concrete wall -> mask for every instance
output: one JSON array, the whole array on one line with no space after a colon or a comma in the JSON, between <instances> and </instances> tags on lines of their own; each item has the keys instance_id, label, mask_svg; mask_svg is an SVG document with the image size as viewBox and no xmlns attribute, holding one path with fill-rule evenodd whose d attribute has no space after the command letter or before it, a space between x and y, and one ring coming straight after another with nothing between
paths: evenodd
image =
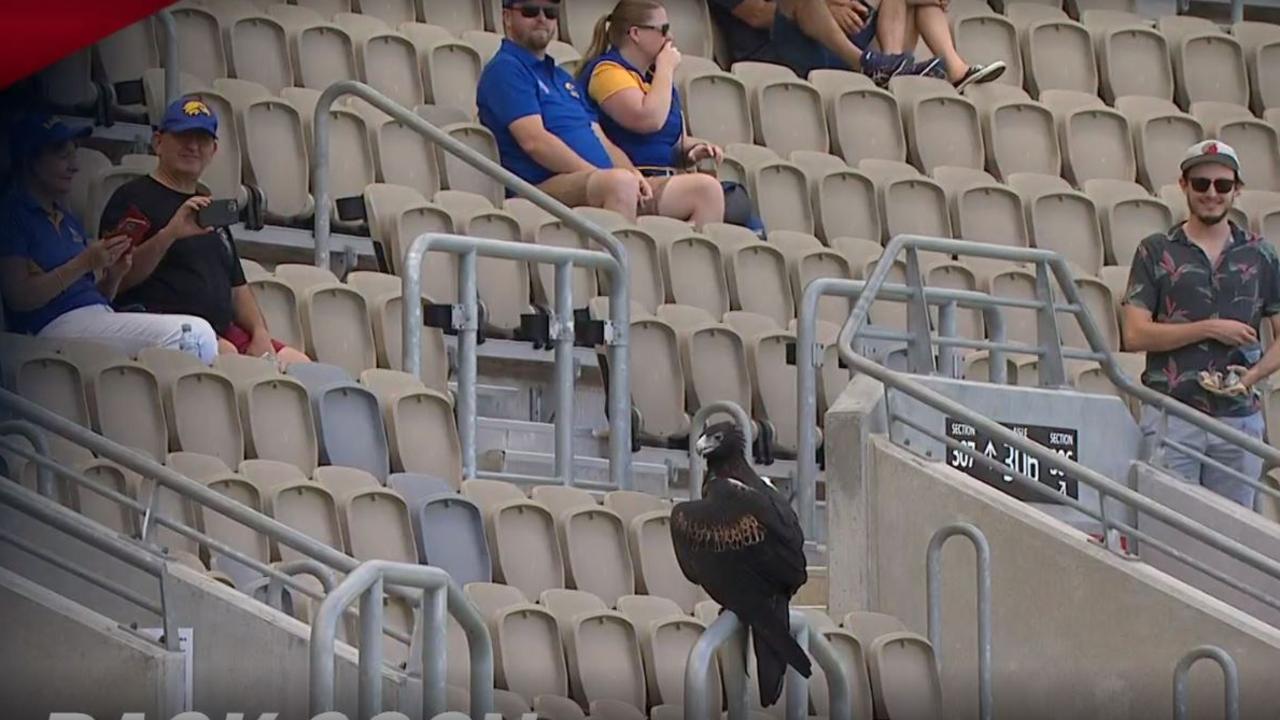
<instances>
[{"instance_id":1,"label":"concrete wall","mask_svg":"<svg viewBox=\"0 0 1280 720\"><path fill-rule=\"evenodd\" d=\"M45 589L16 574L0 568L0 632L5 648L0 654L0 705L6 720L47 720L51 711L71 711L87 713L97 718L119 718L125 712L144 712L148 718L170 718L183 710L185 664L181 653L169 653L159 646L130 632L104 616Z\"/></svg>"},{"instance_id":2,"label":"concrete wall","mask_svg":"<svg viewBox=\"0 0 1280 720\"><path fill-rule=\"evenodd\" d=\"M1177 480L1146 464L1135 464L1134 473L1139 492L1273 559L1280 559L1280 525L1199 486ZM1183 534L1145 514L1138 516L1138 528L1178 550L1274 598L1280 598L1280 581L1187 537ZM1280 610L1188 566L1149 544L1139 544L1139 553L1146 562L1233 605L1276 627L1280 627Z\"/></svg>"},{"instance_id":3,"label":"concrete wall","mask_svg":"<svg viewBox=\"0 0 1280 720\"><path fill-rule=\"evenodd\" d=\"M830 603L833 614L866 608L896 614L915 632L926 633L926 548L935 530L952 522L972 522L986 534L992 551L994 695L996 717L1109 720L1172 717L1172 668L1188 649L1208 642L1232 653L1240 667L1242 717L1275 719L1280 711L1280 632L1143 563L1121 559L1091 541L1086 535L938 462L925 461L874 432L881 390L875 382L859 377L827 416L828 446L849 449L828 455L828 502L830 526ZM976 667L974 553L962 540L952 540L944 550L942 664L947 719L976 718ZM1192 670L1193 718L1221 718L1221 679L1215 668L1205 663Z\"/></svg>"}]
</instances>

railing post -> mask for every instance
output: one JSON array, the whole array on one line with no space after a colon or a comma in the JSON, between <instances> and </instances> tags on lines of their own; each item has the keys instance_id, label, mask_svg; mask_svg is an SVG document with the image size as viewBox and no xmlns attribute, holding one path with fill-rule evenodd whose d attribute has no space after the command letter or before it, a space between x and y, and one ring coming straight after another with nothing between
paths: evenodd
<instances>
[{"instance_id":1,"label":"railing post","mask_svg":"<svg viewBox=\"0 0 1280 720\"><path fill-rule=\"evenodd\" d=\"M809 680L789 665L785 669L784 692L785 716L787 720L807 720L809 701ZM800 647L807 652L810 648L811 629L803 615L796 610L789 613L790 633Z\"/></svg>"},{"instance_id":2,"label":"railing post","mask_svg":"<svg viewBox=\"0 0 1280 720\"><path fill-rule=\"evenodd\" d=\"M979 680L979 720L990 720L992 711L991 662L991 606L990 555L989 543L980 529L970 523L953 523L945 526L936 531L930 541L927 553L927 586L928 638L933 647L936 661L941 665L941 625L942 601L941 553L944 545L951 536L960 535L968 538L974 547L977 561L977 604L978 620L977 625L979 660L978 666Z\"/></svg>"},{"instance_id":3,"label":"railing post","mask_svg":"<svg viewBox=\"0 0 1280 720\"><path fill-rule=\"evenodd\" d=\"M382 692L381 673L383 650L382 636L384 595L382 578L378 577L372 581L360 598L359 621L360 628L358 665L359 671L358 694L358 720L370 720L381 711L381 696Z\"/></svg>"},{"instance_id":4,"label":"railing post","mask_svg":"<svg viewBox=\"0 0 1280 720\"><path fill-rule=\"evenodd\" d=\"M938 333L940 337L948 338L957 336L957 318L958 308L957 304L953 301L938 305ZM958 350L955 346L944 344L938 350L938 362L939 370L945 378L960 378L959 355Z\"/></svg>"},{"instance_id":5,"label":"railing post","mask_svg":"<svg viewBox=\"0 0 1280 720\"><path fill-rule=\"evenodd\" d=\"M156 13L164 40L164 51L162 61L164 69L164 89L166 106L177 100L180 95L180 78L179 55L177 47L178 41L176 22L171 12L166 9Z\"/></svg>"},{"instance_id":6,"label":"railing post","mask_svg":"<svg viewBox=\"0 0 1280 720\"><path fill-rule=\"evenodd\" d=\"M931 374L935 371L934 358L931 346L930 321L924 290L918 252L913 247L906 250L906 282L911 294L907 303L907 328L912 337L907 347L908 361L911 372L919 374ZM876 296L871 293L873 302Z\"/></svg>"},{"instance_id":7,"label":"railing post","mask_svg":"<svg viewBox=\"0 0 1280 720\"><path fill-rule=\"evenodd\" d=\"M477 364L476 353L479 324L478 317L476 271L476 251L472 249L459 256L458 270L459 282L458 289L463 318L462 326L458 332L457 378L458 382L457 410L462 461L463 479L472 479L476 478L476 400Z\"/></svg>"},{"instance_id":8,"label":"railing post","mask_svg":"<svg viewBox=\"0 0 1280 720\"><path fill-rule=\"evenodd\" d=\"M422 705L424 718L429 718L446 711L447 685L447 658L436 649L447 646L447 588L442 588L423 592L421 605L422 609Z\"/></svg>"},{"instance_id":9,"label":"railing post","mask_svg":"<svg viewBox=\"0 0 1280 720\"><path fill-rule=\"evenodd\" d=\"M1056 316L1053 287L1050 281L1048 263L1038 262L1035 267L1036 296L1043 304L1037 311L1037 339L1039 347L1045 353L1039 357L1038 365L1039 381L1042 387L1063 387L1066 383L1066 375L1060 334Z\"/></svg>"},{"instance_id":10,"label":"railing post","mask_svg":"<svg viewBox=\"0 0 1280 720\"><path fill-rule=\"evenodd\" d=\"M697 441L702 434L711 415L718 413L726 413L731 415L743 433L749 452L753 441L752 422L742 407L731 401L715 401L704 405L695 413L691 426L688 451L690 495L691 499L700 499L702 495L702 482L705 469L703 460L697 453L695 447Z\"/></svg>"},{"instance_id":11,"label":"railing post","mask_svg":"<svg viewBox=\"0 0 1280 720\"><path fill-rule=\"evenodd\" d=\"M1207 659L1215 661L1222 669L1224 681L1224 720L1239 720L1239 689L1238 668L1232 656L1221 648L1210 645L1204 645L1192 649L1180 659L1175 668L1174 683L1174 720L1185 720L1190 718L1188 677L1190 669L1198 660Z\"/></svg>"},{"instance_id":12,"label":"railing post","mask_svg":"<svg viewBox=\"0 0 1280 720\"><path fill-rule=\"evenodd\" d=\"M7 435L18 435L27 439L36 453L45 457L52 457L50 444L45 432L31 423L20 420L0 421L0 436ZM37 492L41 495L61 501L56 481L52 472L44 466L37 465ZM12 480L21 480L15 476Z\"/></svg>"},{"instance_id":13,"label":"railing post","mask_svg":"<svg viewBox=\"0 0 1280 720\"><path fill-rule=\"evenodd\" d=\"M555 476L566 486L572 485L574 476L573 436L574 424L574 350L575 337L572 265L566 260L555 265L554 286L555 293L554 320L551 327L551 336L555 343L555 381L557 400L557 410L555 424Z\"/></svg>"},{"instance_id":14,"label":"railing post","mask_svg":"<svg viewBox=\"0 0 1280 720\"><path fill-rule=\"evenodd\" d=\"M711 682L718 650L730 644L738 645L741 651L721 654L722 676L727 704L727 720L747 720L745 676L745 628L732 611L724 610L703 632L690 651L685 670L684 720L718 720L719 716L715 705L718 700L711 693ZM734 643L735 639L741 639L741 643Z\"/></svg>"}]
</instances>

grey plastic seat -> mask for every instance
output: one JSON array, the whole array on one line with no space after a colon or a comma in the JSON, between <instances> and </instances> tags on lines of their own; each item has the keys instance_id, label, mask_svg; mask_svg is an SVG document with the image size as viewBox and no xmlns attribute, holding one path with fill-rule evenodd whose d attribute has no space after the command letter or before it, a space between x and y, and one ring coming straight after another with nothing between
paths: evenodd
<instances>
[{"instance_id":1,"label":"grey plastic seat","mask_svg":"<svg viewBox=\"0 0 1280 720\"><path fill-rule=\"evenodd\" d=\"M387 447L387 436L378 399L373 393L361 386L338 375L338 368L313 372L298 370L308 366L296 364L290 367L290 373L296 377L297 372L304 372L300 378L310 397L315 421L321 464L346 466L365 470L382 482L389 473L390 463Z\"/></svg>"},{"instance_id":2,"label":"grey plastic seat","mask_svg":"<svg viewBox=\"0 0 1280 720\"><path fill-rule=\"evenodd\" d=\"M1205 138L1204 129L1200 122L1167 100L1140 96L1125 96L1115 100L1115 108L1128 119L1133 138L1139 180L1149 191L1156 192L1165 185L1176 183L1181 174L1178 165L1185 149Z\"/></svg>"},{"instance_id":3,"label":"grey plastic seat","mask_svg":"<svg viewBox=\"0 0 1280 720\"><path fill-rule=\"evenodd\" d=\"M1173 225L1172 213L1164 202L1152 196L1143 188L1135 183L1116 180L1096 179L1085 182L1084 192L1091 197L1097 206L1105 243L1107 264L1129 265L1139 242L1148 235L1166 230Z\"/></svg>"},{"instance_id":4,"label":"grey plastic seat","mask_svg":"<svg viewBox=\"0 0 1280 720\"><path fill-rule=\"evenodd\" d=\"M980 169L984 166L984 153L981 129L977 109L972 101L959 95L949 83L935 78L898 76L890 80L890 89L897 98L908 140L908 156L913 165L925 173L931 173L936 166L953 166Z\"/></svg>"},{"instance_id":5,"label":"grey plastic seat","mask_svg":"<svg viewBox=\"0 0 1280 720\"><path fill-rule=\"evenodd\" d=\"M564 566L553 515L543 504L527 499L517 487L508 483L475 479L462 482L462 494L476 503L484 514L486 531L493 560L494 580L519 588L528 596L535 597L545 589L564 587Z\"/></svg>"},{"instance_id":6,"label":"grey plastic seat","mask_svg":"<svg viewBox=\"0 0 1280 720\"><path fill-rule=\"evenodd\" d=\"M758 62L739 62L732 65L731 72L744 80L748 90L756 142L773 150L784 157L796 150L825 152L829 145L822 98L817 89L784 66Z\"/></svg>"},{"instance_id":7,"label":"grey plastic seat","mask_svg":"<svg viewBox=\"0 0 1280 720\"><path fill-rule=\"evenodd\" d=\"M426 499L412 515L418 546L419 556L424 563L442 568L458 583L489 582L492 577L492 560L481 511L475 503L462 496L450 492L435 495Z\"/></svg>"},{"instance_id":8,"label":"grey plastic seat","mask_svg":"<svg viewBox=\"0 0 1280 720\"><path fill-rule=\"evenodd\" d=\"M1213 23L1203 18L1173 15L1157 19L1157 28L1168 40L1175 80L1175 97L1180 107L1188 110L1192 103L1203 101L1221 101L1247 106L1249 102L1249 83L1243 48L1237 39L1223 32Z\"/></svg>"},{"instance_id":9,"label":"grey plastic seat","mask_svg":"<svg viewBox=\"0 0 1280 720\"><path fill-rule=\"evenodd\" d=\"M891 717L915 720L939 720L944 717L940 680L933 651L927 640L913 633L900 632L884 635L871 643L867 658L876 706Z\"/></svg>"},{"instance_id":10,"label":"grey plastic seat","mask_svg":"<svg viewBox=\"0 0 1280 720\"><path fill-rule=\"evenodd\" d=\"M1174 97L1174 82L1168 42L1163 35L1149 26L1135 22L1127 22L1093 26L1087 19L1085 23L1093 37L1099 67L1100 95L1109 102L1128 95L1141 95L1170 100Z\"/></svg>"},{"instance_id":11,"label":"grey plastic seat","mask_svg":"<svg viewBox=\"0 0 1280 720\"><path fill-rule=\"evenodd\" d=\"M847 166L841 158L824 153L805 151L796 151L790 154L791 161L801 168L807 176L815 214L815 227L817 236L829 244L833 238L841 236L868 237L880 238L883 230L873 183L863 174Z\"/></svg>"},{"instance_id":12,"label":"grey plastic seat","mask_svg":"<svg viewBox=\"0 0 1280 720\"><path fill-rule=\"evenodd\" d=\"M994 83L967 88L966 94L978 108L988 166L997 177L1006 178L1015 172L1033 172L1057 174L1061 171L1061 157L1052 113L1041 104L1032 100L1020 89Z\"/></svg>"},{"instance_id":13,"label":"grey plastic seat","mask_svg":"<svg viewBox=\"0 0 1280 720\"><path fill-rule=\"evenodd\" d=\"M267 537L250 528L215 511L202 508L199 513L201 526L206 534L240 552L264 564L270 562L270 547ZM264 511L259 489L252 483L236 475L228 473L205 481L205 486L258 512ZM230 577L237 587L244 587L252 581L262 576L261 572L230 557L223 556L210 548L206 548L210 570L224 573Z\"/></svg>"},{"instance_id":14,"label":"grey plastic seat","mask_svg":"<svg viewBox=\"0 0 1280 720\"><path fill-rule=\"evenodd\" d=\"M856 73L826 70L812 72L809 79L822 95L827 117L832 152L840 156L851 166L857 166L861 161L870 158L903 161L907 158L907 143L898 106L898 102L892 94L877 87L864 76Z\"/></svg>"},{"instance_id":15,"label":"grey plastic seat","mask_svg":"<svg viewBox=\"0 0 1280 720\"><path fill-rule=\"evenodd\" d=\"M686 117L689 134L726 146L733 143L751 143L754 137L747 89L742 79L717 69L683 73L678 83Z\"/></svg>"},{"instance_id":16,"label":"grey plastic seat","mask_svg":"<svg viewBox=\"0 0 1280 720\"><path fill-rule=\"evenodd\" d=\"M331 383L351 382L352 378L343 368L322 362L314 362L312 363L296 363L289 366L285 374L297 380L313 392Z\"/></svg>"},{"instance_id":17,"label":"grey plastic seat","mask_svg":"<svg viewBox=\"0 0 1280 720\"><path fill-rule=\"evenodd\" d=\"M634 592L635 583L627 536L627 529L621 518L610 509L599 506L588 492L578 488L555 486L540 486L533 489L532 499L547 506L555 517L565 565L566 585L592 593L611 606L618 598Z\"/></svg>"},{"instance_id":18,"label":"grey plastic seat","mask_svg":"<svg viewBox=\"0 0 1280 720\"><path fill-rule=\"evenodd\" d=\"M426 473L452 483L455 488L461 480L461 453L452 401L448 395L428 388L411 376L393 370L366 370L360 382L377 396L386 423L392 471Z\"/></svg>"}]
</instances>

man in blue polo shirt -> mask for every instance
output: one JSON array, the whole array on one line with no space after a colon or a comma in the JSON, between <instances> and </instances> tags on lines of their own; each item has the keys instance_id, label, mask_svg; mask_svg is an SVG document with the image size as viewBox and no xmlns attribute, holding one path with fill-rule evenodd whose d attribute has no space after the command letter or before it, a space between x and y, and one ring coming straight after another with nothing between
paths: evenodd
<instances>
[{"instance_id":1,"label":"man in blue polo shirt","mask_svg":"<svg viewBox=\"0 0 1280 720\"><path fill-rule=\"evenodd\" d=\"M611 209L630 219L652 204L653 190L623 152L605 137L572 77L545 52L555 35L560 8L558 0L504 0L502 17L507 37L482 73L476 93L480 122L495 134L503 166L570 207L587 206Z\"/></svg>"}]
</instances>

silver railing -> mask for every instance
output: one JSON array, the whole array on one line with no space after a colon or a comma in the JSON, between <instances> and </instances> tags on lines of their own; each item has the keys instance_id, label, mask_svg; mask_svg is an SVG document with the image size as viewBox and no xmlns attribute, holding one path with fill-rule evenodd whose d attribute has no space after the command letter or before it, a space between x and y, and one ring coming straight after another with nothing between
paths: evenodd
<instances>
[{"instance_id":1,"label":"silver railing","mask_svg":"<svg viewBox=\"0 0 1280 720\"><path fill-rule=\"evenodd\" d=\"M36 545L5 530L0 530L0 540L159 617L162 629L161 645L170 651L179 650L178 638L170 605L167 601L168 570L164 560L118 537L103 527L94 528L84 519L57 503L13 482L0 481L0 502L38 521L111 556L132 567L157 579L159 586L159 604L154 602L134 590Z\"/></svg>"},{"instance_id":2,"label":"silver railing","mask_svg":"<svg viewBox=\"0 0 1280 720\"><path fill-rule=\"evenodd\" d=\"M935 661L941 666L942 604L942 551L945 544L951 537L962 536L968 539L974 547L976 558L977 590L977 628L979 696L979 720L991 720L993 709L992 670L990 545L981 530L969 523L955 523L943 527L936 531L930 541L927 552L927 593L928 639L934 650Z\"/></svg>"},{"instance_id":3,"label":"silver railing","mask_svg":"<svg viewBox=\"0 0 1280 720\"><path fill-rule=\"evenodd\" d=\"M162 527L208 548L211 554L228 558L268 577L263 599L278 609L281 593L272 586L285 586L292 592L321 602L326 595L293 577L292 572L315 575L323 586L332 586L332 577L350 573L360 566L359 561L229 497L218 493L133 449L124 447L7 390L0 389L0 414L18 418L35 427L62 437L121 467L139 474L149 484L151 501L160 486L169 489L207 511L216 512L300 553L305 558L280 566L269 565L181 522L151 511L151 506L91 480L79 471L23 446L9 438L0 436L0 448L33 463L58 478L114 502L130 511L139 521L149 517L152 525ZM392 627L384 627L381 633L406 645L412 645L412 636ZM417 593L392 585L386 593L413 601ZM140 549L155 556L164 554L165 550L142 539ZM257 592L261 583L245 591Z\"/></svg>"},{"instance_id":4,"label":"silver railing","mask_svg":"<svg viewBox=\"0 0 1280 720\"><path fill-rule=\"evenodd\" d=\"M1224 720L1239 720L1239 681L1237 665L1230 654L1218 647L1210 645L1204 645L1192 649L1180 659L1175 668L1174 679L1174 720L1188 720L1191 716L1190 708L1189 673L1192 666L1201 659L1207 659L1216 662L1222 670L1224 685Z\"/></svg>"},{"instance_id":5,"label":"silver railing","mask_svg":"<svg viewBox=\"0 0 1280 720\"><path fill-rule=\"evenodd\" d=\"M743 407L731 401L715 401L701 406L693 417L689 438L688 456L689 462L689 490L691 499L700 499L702 495L702 483L706 462L696 451L695 447L705 428L710 417L720 413L729 414L742 431L745 439L748 457L750 457L752 442L752 422Z\"/></svg>"},{"instance_id":6,"label":"silver railing","mask_svg":"<svg viewBox=\"0 0 1280 720\"><path fill-rule=\"evenodd\" d=\"M725 610L704 631L691 649L685 669L684 720L710 720L720 717L717 706L719 697L713 694L713 675L718 655L727 706L727 720L748 720L747 675L755 676L755 669L746 668L747 629L732 611ZM853 692L850 680L853 670L847 667L823 634L803 612L790 610L790 632L800 646L811 654L824 673L828 684L829 716L832 720L852 720ZM789 666L786 671L784 691L785 720L807 720L809 706L808 681Z\"/></svg>"},{"instance_id":7,"label":"silver railing","mask_svg":"<svg viewBox=\"0 0 1280 720\"><path fill-rule=\"evenodd\" d=\"M25 438L30 442L35 453L41 456L50 457L51 453L47 437L44 433L29 423L21 421L2 421L0 425L0 437L8 435L17 435ZM54 476L47 467L39 466L37 470L37 489L39 494L49 497L56 497L58 490Z\"/></svg>"},{"instance_id":8,"label":"silver railing","mask_svg":"<svg viewBox=\"0 0 1280 720\"><path fill-rule=\"evenodd\" d=\"M164 70L164 89L166 106L179 98L181 93L179 52L177 47L178 37L176 22L170 10L164 9L156 13L164 40L162 63Z\"/></svg>"},{"instance_id":9,"label":"silver railing","mask_svg":"<svg viewBox=\"0 0 1280 720\"><path fill-rule=\"evenodd\" d=\"M423 260L430 251L458 254L458 303L453 310L453 327L458 331L457 412L464 479L476 478L476 428L477 338L479 327L479 302L477 294L477 256L550 264L555 266L555 303L550 335L555 344L555 383L557 403L555 426L555 476L564 485L573 485L574 361L575 327L572 288L572 268L583 267L606 272L614 285L620 282L622 269L613 256L599 251L512 242L430 232L414 239L406 252L402 283L402 298L420 298ZM409 339L422 331L422 303L405 301L403 313L403 369L416 377L420 374L421 342ZM629 412L609 414L611 454L629 454ZM625 322L622 305L611 303L605 341L611 348L618 323ZM611 478L619 489L630 489L629 476L620 476L611 469Z\"/></svg>"},{"instance_id":10,"label":"silver railing","mask_svg":"<svg viewBox=\"0 0 1280 720\"><path fill-rule=\"evenodd\" d=\"M1280 562L1157 502L1128 487L1040 445L922 383L907 374L891 370L858 353L853 344L861 330L869 308L891 269L892 259L904 251L907 255L908 276L915 293L914 303L922 304L916 253L927 251L1036 263L1040 301L1021 301L1038 309L1041 330L1039 347L1006 344L1001 348L1049 358L1050 375L1060 376L1062 358L1078 351L1064 351L1057 339L1056 312L1075 313L1092 348L1106 348L1073 283L1070 270L1061 255L1047 251L914 236L898 236L890 243L840 333L837 351L852 371L879 381L888 393L891 389L970 425L990 439L1015 447L1048 467L1075 478L1098 492L1100 499L1096 506L1058 493L1015 468L1011 468L958 441L886 407L890 429L896 422L973 459L976 463L1011 477L1031 493L1070 507L1100 522L1109 548L1120 553L1119 543L1111 543L1112 531L1121 532L1273 608L1280 609L1279 600L1168 544L1122 519L1110 517L1106 509L1108 498L1117 501L1249 566L1272 579L1280 580ZM1132 393L1229 441L1269 458L1280 456L1277 451L1157 392L1133 384L1117 367L1109 352L1095 351L1113 382L1130 387ZM1051 299L1047 273L1055 275L1068 303L1056 304ZM991 300L1006 305L1007 298Z\"/></svg>"},{"instance_id":11,"label":"silver railing","mask_svg":"<svg viewBox=\"0 0 1280 720\"><path fill-rule=\"evenodd\" d=\"M447 622L450 615L457 620L467 638L470 658L470 715L476 720L483 720L493 707L494 667L492 646L485 621L445 571L434 567L371 559L363 563L343 580L323 601L311 625L309 689L310 717L318 717L323 713L336 710L334 650L338 625L346 608L359 598L358 717L364 720L375 718L382 710L382 647L381 636L385 583L421 589L419 633L422 668L422 717L431 718L446 711L447 669Z\"/></svg>"},{"instance_id":12,"label":"silver railing","mask_svg":"<svg viewBox=\"0 0 1280 720\"><path fill-rule=\"evenodd\" d=\"M455 156L551 214L571 229L603 247L617 263L619 273L610 288L610 306L613 319L612 338L607 351L610 375L608 409L612 425L610 443L610 478L616 488L631 488L631 401L629 377L630 287L630 262L625 247L617 238L539 189L366 84L354 81L342 81L329 86L322 94L315 109L311 174L315 205L315 265L330 268L330 180L329 176L330 108L339 97L351 95L362 99L428 139L446 152ZM417 347L422 328L420 323L402 338L406 347Z\"/></svg>"},{"instance_id":13,"label":"silver railing","mask_svg":"<svg viewBox=\"0 0 1280 720\"><path fill-rule=\"evenodd\" d=\"M816 339L816 325L819 301L827 295L859 299L868 284L863 281L832 278L817 278L806 287L798 316L796 362L797 368L797 511L807 537L814 538L816 529L816 486L818 471L816 452L818 439L817 374L823 363L823 351ZM940 347L940 366L951 367L955 361L952 356L956 350L974 347L975 341L955 335L955 316L959 307L982 311L989 341L991 381L1004 383L1008 374L1003 359L1004 348L1012 346L1005 342L1006 334L1002 311L990 295L978 292L940 288L921 288L926 304L937 306L939 321L939 337L933 339ZM858 340L912 341L919 339L919 327L911 326L909 332L876 327L865 327L858 332ZM918 288L887 283L879 288L877 295L881 300L910 300L916 293ZM924 331L928 338L927 324Z\"/></svg>"}]
</instances>

